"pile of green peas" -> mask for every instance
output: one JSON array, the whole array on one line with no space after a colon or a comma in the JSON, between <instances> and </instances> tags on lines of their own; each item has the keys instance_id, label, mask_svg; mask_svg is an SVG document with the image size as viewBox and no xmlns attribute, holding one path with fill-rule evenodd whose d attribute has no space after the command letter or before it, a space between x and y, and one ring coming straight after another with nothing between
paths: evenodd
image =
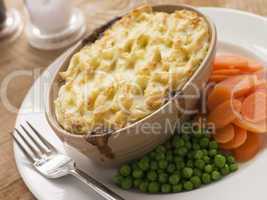
<instances>
[{"instance_id":1,"label":"pile of green peas","mask_svg":"<svg viewBox=\"0 0 267 200\"><path fill-rule=\"evenodd\" d=\"M114 182L121 188L125 190L129 190L134 188L146 193L176 193L184 191L189 191L198 188L203 185L220 180L225 176L237 170L238 166L233 156L229 154L225 154L219 151L217 142L214 140L207 134L200 133L202 134L178 134L174 136L169 140L163 144L159 145L151 152L147 154L142 158L121 166L117 173L113 178Z\"/></svg>"}]
</instances>

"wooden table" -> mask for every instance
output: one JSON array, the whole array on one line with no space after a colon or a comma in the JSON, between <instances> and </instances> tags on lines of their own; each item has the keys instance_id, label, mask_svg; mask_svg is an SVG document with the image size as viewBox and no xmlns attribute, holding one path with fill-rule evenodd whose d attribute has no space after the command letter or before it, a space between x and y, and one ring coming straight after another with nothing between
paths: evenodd
<instances>
[{"instance_id":1,"label":"wooden table","mask_svg":"<svg viewBox=\"0 0 267 200\"><path fill-rule=\"evenodd\" d=\"M6 97L15 110L19 108L26 93L36 78L36 71L42 72L53 60L61 54L65 50L49 51L42 51L31 48L27 43L24 33L20 38L13 43L8 45L0 43L0 87L3 88L9 77L20 69L23 72L27 72L25 76L20 76L15 79L10 81L7 88L7 92L1 90L0 111L0 189L0 200L11 200L16 199L25 200L34 198L23 182L16 168L12 148L12 141L9 132L13 129L16 117L16 112L9 110L6 104L1 100ZM88 21L88 31L109 19L113 16L128 8L145 1L133 0L75 0L75 4L84 10ZM199 0L176 0L175 2L180 2L196 6L212 6L233 8L252 12L261 15L267 15L267 1L263 0ZM6 0L8 7L15 7L22 11L24 18L24 22L26 19L24 12L22 3L15 0ZM147 2L174 2L173 0L155 0Z\"/></svg>"}]
</instances>

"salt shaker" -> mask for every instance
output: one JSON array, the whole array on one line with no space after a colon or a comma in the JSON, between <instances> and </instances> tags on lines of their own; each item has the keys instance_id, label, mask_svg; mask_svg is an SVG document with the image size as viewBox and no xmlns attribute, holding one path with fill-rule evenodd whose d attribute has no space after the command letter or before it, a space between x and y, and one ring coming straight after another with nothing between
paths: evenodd
<instances>
[{"instance_id":1,"label":"salt shaker","mask_svg":"<svg viewBox=\"0 0 267 200\"><path fill-rule=\"evenodd\" d=\"M25 0L27 10L29 14L29 22L26 29L27 37L30 44L35 48L49 50L62 48L70 45L80 39L84 34L86 30L85 18L81 11L77 8L73 7L71 0Z\"/></svg>"},{"instance_id":2,"label":"salt shaker","mask_svg":"<svg viewBox=\"0 0 267 200\"><path fill-rule=\"evenodd\" d=\"M18 37L21 33L23 28L23 23L20 14L15 8L7 9L3 0L0 0L0 40L1 44L3 41L12 41Z\"/></svg>"}]
</instances>

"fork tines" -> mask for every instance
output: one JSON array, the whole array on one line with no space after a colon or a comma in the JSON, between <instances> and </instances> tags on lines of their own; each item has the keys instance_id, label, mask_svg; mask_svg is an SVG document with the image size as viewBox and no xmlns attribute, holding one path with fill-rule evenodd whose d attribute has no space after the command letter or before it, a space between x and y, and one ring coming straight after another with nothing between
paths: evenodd
<instances>
[{"instance_id":1,"label":"fork tines","mask_svg":"<svg viewBox=\"0 0 267 200\"><path fill-rule=\"evenodd\" d=\"M54 146L47 141L28 121L26 121L28 130L27 131L26 127L21 124L20 125L20 130L16 127L12 133L12 136L19 147L23 152L30 160L34 161L41 158L43 155L47 155L56 150Z\"/></svg>"}]
</instances>

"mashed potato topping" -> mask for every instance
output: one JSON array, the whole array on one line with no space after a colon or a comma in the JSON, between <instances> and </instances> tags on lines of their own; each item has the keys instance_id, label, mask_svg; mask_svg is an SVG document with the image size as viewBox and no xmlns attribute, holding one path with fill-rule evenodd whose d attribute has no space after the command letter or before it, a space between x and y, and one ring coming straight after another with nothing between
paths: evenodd
<instances>
[{"instance_id":1,"label":"mashed potato topping","mask_svg":"<svg viewBox=\"0 0 267 200\"><path fill-rule=\"evenodd\" d=\"M113 24L112 27L105 31L102 37L97 40L93 43L86 46L73 56L71 60L68 68L65 72L61 72L61 76L65 82L61 87L55 103L56 116L58 121L63 128L75 134L86 134L91 132L95 128L102 125L118 129L124 127L143 118L159 108L163 105L166 99L167 92L176 88L183 83L200 64L206 55L209 45L209 34L208 25L204 18L192 11L184 10L178 10L171 14L162 12L154 12L151 7L145 6L135 10Z\"/></svg>"}]
</instances>

